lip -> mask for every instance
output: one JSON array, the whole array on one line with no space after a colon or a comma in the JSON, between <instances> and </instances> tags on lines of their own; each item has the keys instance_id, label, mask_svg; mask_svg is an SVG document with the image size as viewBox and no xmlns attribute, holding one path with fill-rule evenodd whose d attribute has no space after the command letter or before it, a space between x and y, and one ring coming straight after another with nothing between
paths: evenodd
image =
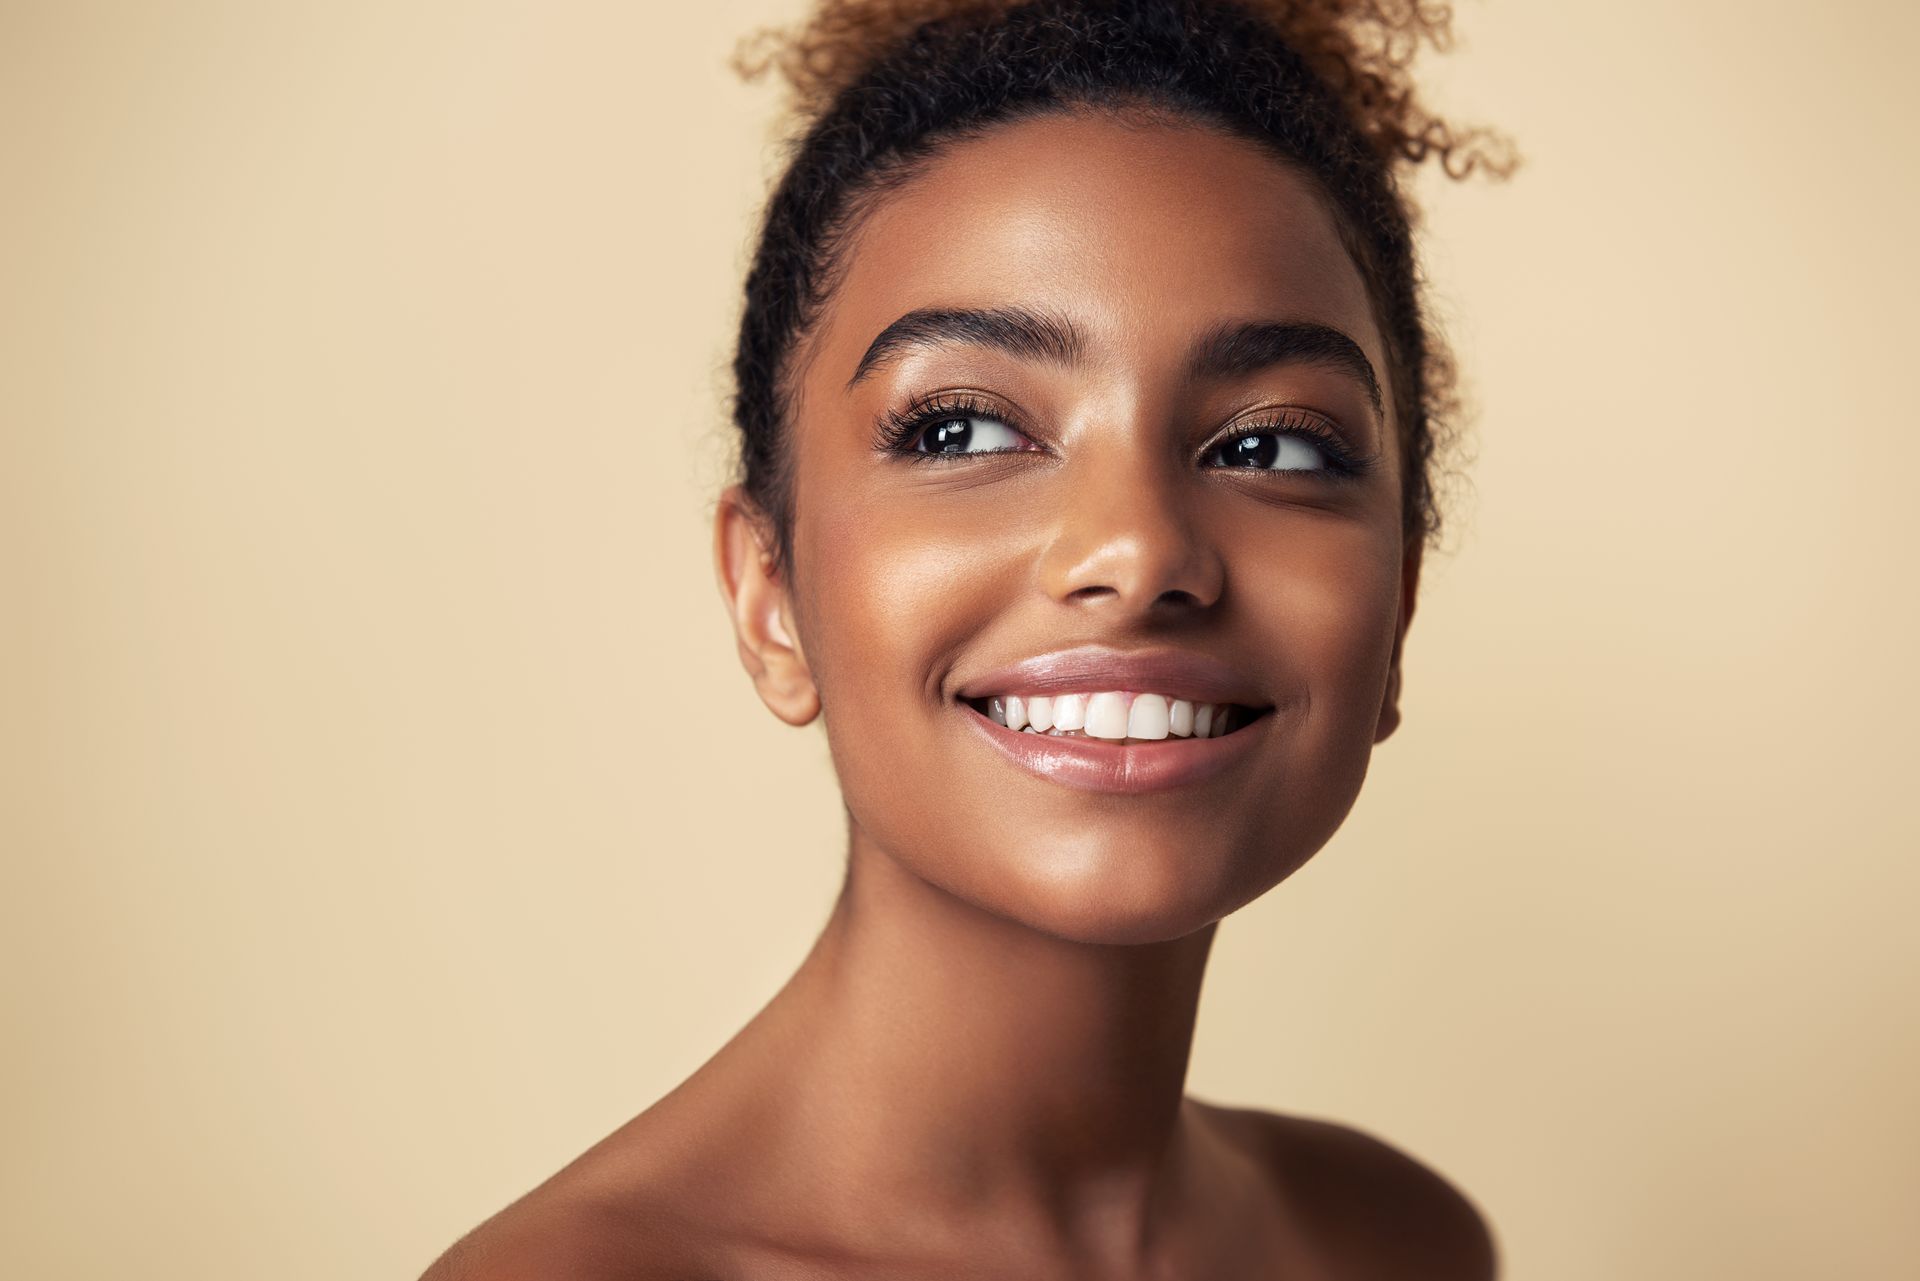
<instances>
[{"instance_id":1,"label":"lip","mask_svg":"<svg viewBox=\"0 0 1920 1281\"><path fill-rule=\"evenodd\" d=\"M1076 790L1105 793L1136 794L1194 785L1219 775L1246 758L1276 717L1271 713L1216 739L1170 738L1161 741L1122 744L1009 730L961 702L954 706L986 743L1018 766L1039 777Z\"/></svg>"},{"instance_id":2,"label":"lip","mask_svg":"<svg viewBox=\"0 0 1920 1281\"><path fill-rule=\"evenodd\" d=\"M1099 691L1150 692L1195 702L1234 703L1259 708L1271 705L1250 680L1225 662L1194 651L1169 649L1127 651L1101 646L1083 646L1040 655L970 677L955 693L956 699L973 699L1010 694L1026 696ZM1231 736L1205 742L1226 742Z\"/></svg>"}]
</instances>

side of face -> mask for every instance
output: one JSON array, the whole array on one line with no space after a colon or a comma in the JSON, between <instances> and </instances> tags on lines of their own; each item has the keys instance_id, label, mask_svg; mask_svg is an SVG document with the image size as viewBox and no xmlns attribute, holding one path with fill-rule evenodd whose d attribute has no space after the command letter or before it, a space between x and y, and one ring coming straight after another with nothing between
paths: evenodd
<instances>
[{"instance_id":1,"label":"side of face","mask_svg":"<svg viewBox=\"0 0 1920 1281\"><path fill-rule=\"evenodd\" d=\"M1362 283L1309 179L1250 143L1204 127L1063 114L1014 123L949 148L867 216L797 381L791 579L775 576L738 491L722 496L714 551L745 664L770 709L795 725L822 714L858 846L981 908L1062 937L1095 942L1153 942L1197 931L1279 883L1327 842L1357 799L1373 746L1397 725L1398 649L1411 615L1419 561L1402 536L1396 423L1348 364L1309 356L1197 372L1191 358L1201 336L1247 321L1316 326L1349 337L1386 388L1386 353ZM1195 653L1232 668L1270 709L1231 768L1194 783L1126 794L1079 790L1017 766L985 744L960 693L1009 663L1082 645ZM916 310L1018 310L1059 319L1076 339L1076 355L952 338L904 343L852 383L877 334ZM951 412L939 430L884 448L878 427L931 402ZM1322 431L1364 470L1342 475L1300 424ZM1220 448L1271 426L1259 443Z\"/></svg>"}]
</instances>

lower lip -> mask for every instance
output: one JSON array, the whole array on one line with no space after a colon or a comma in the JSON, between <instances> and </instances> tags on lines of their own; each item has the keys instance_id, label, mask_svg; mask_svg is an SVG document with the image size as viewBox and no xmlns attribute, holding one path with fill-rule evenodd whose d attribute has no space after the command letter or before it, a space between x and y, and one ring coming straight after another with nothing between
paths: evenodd
<instances>
[{"instance_id":1,"label":"lower lip","mask_svg":"<svg viewBox=\"0 0 1920 1281\"><path fill-rule=\"evenodd\" d=\"M1220 737L1203 739L1171 737L1162 741L1122 744L1087 738L1068 738L1008 729L962 703L958 710L988 744L1017 765L1042 778L1076 790L1107 793L1136 794L1196 784L1220 775L1247 756L1273 716L1271 709L1254 722Z\"/></svg>"}]
</instances>

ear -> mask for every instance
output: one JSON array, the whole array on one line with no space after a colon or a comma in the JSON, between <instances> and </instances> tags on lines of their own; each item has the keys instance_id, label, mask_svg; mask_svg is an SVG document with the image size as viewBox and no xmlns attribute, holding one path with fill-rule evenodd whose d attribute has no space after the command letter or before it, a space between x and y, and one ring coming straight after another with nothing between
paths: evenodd
<instances>
[{"instance_id":1,"label":"ear","mask_svg":"<svg viewBox=\"0 0 1920 1281\"><path fill-rule=\"evenodd\" d=\"M1373 742L1380 743L1391 735L1400 722L1399 702L1404 641L1415 607L1423 546L1420 540L1411 540L1404 547L1401 577L1400 604L1388 675Z\"/></svg>"},{"instance_id":2,"label":"ear","mask_svg":"<svg viewBox=\"0 0 1920 1281\"><path fill-rule=\"evenodd\" d=\"M820 700L795 629L787 586L776 572L770 550L771 530L767 518L737 484L722 492L715 515L714 552L719 585L735 629L740 659L764 703L782 720L798 727L809 723L819 714Z\"/></svg>"}]
</instances>

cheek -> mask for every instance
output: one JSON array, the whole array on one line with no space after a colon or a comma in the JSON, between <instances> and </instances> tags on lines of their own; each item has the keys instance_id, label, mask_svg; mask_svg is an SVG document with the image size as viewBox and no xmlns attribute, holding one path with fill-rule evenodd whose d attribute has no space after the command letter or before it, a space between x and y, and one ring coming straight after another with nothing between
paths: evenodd
<instances>
[{"instance_id":1,"label":"cheek","mask_svg":"<svg viewBox=\"0 0 1920 1281\"><path fill-rule=\"evenodd\" d=\"M1293 714L1277 720L1276 729L1284 731L1278 762L1268 778L1275 806L1253 808L1260 816L1283 808L1305 829L1288 834L1287 842L1303 859L1333 834L1357 797L1369 763L1390 664L1399 609L1401 550L1397 538L1381 537L1380 529L1351 523L1299 531L1281 551L1240 558L1241 601L1249 617L1247 631L1271 641L1271 664L1285 696L1294 700Z\"/></svg>"},{"instance_id":2,"label":"cheek","mask_svg":"<svg viewBox=\"0 0 1920 1281\"><path fill-rule=\"evenodd\" d=\"M1311 727L1330 747L1357 736L1363 720L1370 735L1384 689L1398 615L1401 561L1398 542L1381 537L1375 528L1353 524L1329 525L1299 532L1268 554L1242 556L1239 567L1244 607L1253 617L1252 629L1276 642L1273 663L1308 702Z\"/></svg>"},{"instance_id":3,"label":"cheek","mask_svg":"<svg viewBox=\"0 0 1920 1281\"><path fill-rule=\"evenodd\" d=\"M939 678L984 623L1005 607L1020 591L1023 543L1003 522L960 522L951 508L937 513L899 498L864 498L816 509L796 532L796 555L805 572L798 603L810 666L820 690L829 735L866 735L908 711L922 717L942 706Z\"/></svg>"}]
</instances>

